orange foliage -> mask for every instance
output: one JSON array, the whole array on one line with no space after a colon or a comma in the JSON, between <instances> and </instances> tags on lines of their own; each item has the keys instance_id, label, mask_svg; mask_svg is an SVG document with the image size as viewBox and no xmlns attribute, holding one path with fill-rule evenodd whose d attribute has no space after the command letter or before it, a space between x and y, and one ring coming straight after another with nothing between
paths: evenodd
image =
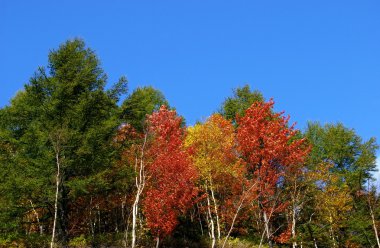
<instances>
[{"instance_id":1,"label":"orange foliage","mask_svg":"<svg viewBox=\"0 0 380 248\"><path fill-rule=\"evenodd\" d=\"M176 115L176 112L168 110L165 106L162 106L159 111L148 117L149 132L154 136L146 154L151 160L147 167L148 178L147 183L147 189L143 203L144 212L148 226L153 234L157 237L165 236L170 234L178 223L177 219L179 215L184 213L191 205L192 201L197 194L197 190L194 183L197 178L197 174L195 169L190 162L187 152L183 148L184 128L181 127L182 119Z\"/></svg>"}]
</instances>

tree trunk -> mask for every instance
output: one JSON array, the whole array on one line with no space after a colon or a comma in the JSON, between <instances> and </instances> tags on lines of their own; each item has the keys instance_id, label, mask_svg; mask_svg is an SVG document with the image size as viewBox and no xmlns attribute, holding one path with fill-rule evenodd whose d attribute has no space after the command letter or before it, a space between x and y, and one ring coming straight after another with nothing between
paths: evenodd
<instances>
[{"instance_id":1,"label":"tree trunk","mask_svg":"<svg viewBox=\"0 0 380 248\"><path fill-rule=\"evenodd\" d=\"M310 226L311 220L312 222L312 218L314 214L315 213L312 213L307 224L307 228L311 238L312 238L314 246L314 248L318 248L318 246L315 238L313 234L313 232Z\"/></svg>"},{"instance_id":2,"label":"tree trunk","mask_svg":"<svg viewBox=\"0 0 380 248\"><path fill-rule=\"evenodd\" d=\"M128 236L129 226L129 222L131 214L131 212L128 216L127 220L127 224L125 228L125 234L124 247L127 248L128 244ZM125 217L124 219L124 224L125 222Z\"/></svg>"},{"instance_id":3,"label":"tree trunk","mask_svg":"<svg viewBox=\"0 0 380 248\"><path fill-rule=\"evenodd\" d=\"M214 223L211 211L210 201L208 193L205 194L207 195L208 212L208 213L210 220L210 224L211 228L210 232L212 243L211 248L214 248L215 246L215 230ZM206 192L207 192L207 185L206 187Z\"/></svg>"},{"instance_id":4,"label":"tree trunk","mask_svg":"<svg viewBox=\"0 0 380 248\"><path fill-rule=\"evenodd\" d=\"M59 206L58 210L60 217L60 225L62 240L63 244L66 244L68 241L68 190L66 186L64 184L64 175L61 175L61 186L60 184L61 199L57 202L59 202Z\"/></svg>"},{"instance_id":5,"label":"tree trunk","mask_svg":"<svg viewBox=\"0 0 380 248\"><path fill-rule=\"evenodd\" d=\"M92 207L93 203L92 205L93 200L92 199L92 195L90 198L89 214L90 227L91 231L92 240L95 240L95 226L96 221L93 222L92 211Z\"/></svg>"},{"instance_id":6,"label":"tree trunk","mask_svg":"<svg viewBox=\"0 0 380 248\"><path fill-rule=\"evenodd\" d=\"M291 229L292 241L293 239L292 244L293 248L296 248L297 247L296 238L296 208L294 204L293 203L292 216L292 224Z\"/></svg>"},{"instance_id":7,"label":"tree trunk","mask_svg":"<svg viewBox=\"0 0 380 248\"><path fill-rule=\"evenodd\" d=\"M265 211L264 210L263 215L264 219L265 231L267 238L268 242L268 246L271 248L273 248L273 243L271 239L271 233L269 225L269 219Z\"/></svg>"},{"instance_id":8,"label":"tree trunk","mask_svg":"<svg viewBox=\"0 0 380 248\"><path fill-rule=\"evenodd\" d=\"M224 248L229 237L234 227L235 222L238 215L242 207L245 200L245 199L248 195L252 188L253 189L256 185L256 183L254 183L247 191L243 192L243 194L240 201L239 205L236 210L234 217L232 220L231 226L230 227L230 231L229 229L227 235L224 239L223 245L222 248Z\"/></svg>"},{"instance_id":9,"label":"tree trunk","mask_svg":"<svg viewBox=\"0 0 380 248\"><path fill-rule=\"evenodd\" d=\"M145 178L144 157L144 151L147 139L147 134L145 134L144 141L141 149L140 160L140 164L139 162L137 157L136 156L135 165L135 172L139 174L135 176L135 182L137 190L136 195L135 201L134 201L132 209L132 242L131 247L134 248L136 244L136 227L139 205L139 201L145 185Z\"/></svg>"},{"instance_id":10,"label":"tree trunk","mask_svg":"<svg viewBox=\"0 0 380 248\"><path fill-rule=\"evenodd\" d=\"M243 198L240 203L236 211L233 219L229 230L224 240L222 248L224 248L229 237L233 229L233 227L239 212L242 207L244 200L244 198Z\"/></svg>"},{"instance_id":11,"label":"tree trunk","mask_svg":"<svg viewBox=\"0 0 380 248\"><path fill-rule=\"evenodd\" d=\"M56 151L56 164L57 168L56 181L56 192L55 196L54 213L54 217L52 235L50 247L53 248L55 243L56 226L58 211L58 198L60 182L60 164L59 151Z\"/></svg>"},{"instance_id":12,"label":"tree trunk","mask_svg":"<svg viewBox=\"0 0 380 248\"><path fill-rule=\"evenodd\" d=\"M211 194L213 201L214 207L216 218L217 227L218 237L219 242L221 237L220 225L218 213L218 208L216 200L214 194L213 186L211 177L210 180L210 188Z\"/></svg>"},{"instance_id":13,"label":"tree trunk","mask_svg":"<svg viewBox=\"0 0 380 248\"><path fill-rule=\"evenodd\" d=\"M138 207L140 195L139 191L138 190L135 201L134 202L132 210L132 242L131 247L133 248L135 247L136 239L136 226L138 210Z\"/></svg>"},{"instance_id":14,"label":"tree trunk","mask_svg":"<svg viewBox=\"0 0 380 248\"><path fill-rule=\"evenodd\" d=\"M378 231L376 225L374 213L373 211L369 197L368 195L368 202L372 223L373 228L377 243L378 247L379 248L380 248L380 244Z\"/></svg>"},{"instance_id":15,"label":"tree trunk","mask_svg":"<svg viewBox=\"0 0 380 248\"><path fill-rule=\"evenodd\" d=\"M160 247L159 246L159 237L157 237L156 248Z\"/></svg>"},{"instance_id":16,"label":"tree trunk","mask_svg":"<svg viewBox=\"0 0 380 248\"><path fill-rule=\"evenodd\" d=\"M247 191L243 192L241 200L238 206L233 219L229 230L224 240L222 248L224 248L229 237L233 229L233 227L239 212L240 212L241 209L246 197L247 197L250 191L251 190L255 187L256 183L254 183Z\"/></svg>"}]
</instances>

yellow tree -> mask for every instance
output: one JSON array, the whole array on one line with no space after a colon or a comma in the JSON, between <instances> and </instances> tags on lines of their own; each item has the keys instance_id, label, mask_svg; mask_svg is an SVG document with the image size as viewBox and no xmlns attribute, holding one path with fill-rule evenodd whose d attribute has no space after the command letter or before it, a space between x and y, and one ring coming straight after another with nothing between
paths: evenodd
<instances>
[{"instance_id":1,"label":"yellow tree","mask_svg":"<svg viewBox=\"0 0 380 248\"><path fill-rule=\"evenodd\" d=\"M225 207L222 214L220 207L227 197L226 192L232 193L231 184L225 183L238 176L239 164L236 154L234 151L235 139L234 128L231 122L225 119L220 114L214 114L203 124L199 123L192 127L189 127L185 145L189 148L192 161L198 170L200 177L200 186L204 192L206 209L206 219L208 220L210 237L212 241L212 247L215 246L216 239L220 240L221 234L221 224L226 213ZM217 232L217 237L214 233Z\"/></svg>"},{"instance_id":2,"label":"yellow tree","mask_svg":"<svg viewBox=\"0 0 380 248\"><path fill-rule=\"evenodd\" d=\"M330 172L334 165L325 162L318 165L314 171L310 173L315 184L316 190L314 194L315 200L315 210L320 222L325 224L329 229L329 235L333 247L337 247L339 239L337 239L339 235L339 230L343 227L349 213L352 208L352 198L349 187L344 181L341 181L340 177L335 173Z\"/></svg>"}]
</instances>

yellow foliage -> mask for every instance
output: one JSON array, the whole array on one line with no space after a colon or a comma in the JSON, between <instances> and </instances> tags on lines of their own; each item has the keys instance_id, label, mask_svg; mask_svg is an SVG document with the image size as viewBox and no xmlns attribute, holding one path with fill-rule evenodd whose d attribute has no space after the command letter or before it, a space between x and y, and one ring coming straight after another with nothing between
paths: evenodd
<instances>
[{"instance_id":1,"label":"yellow foliage","mask_svg":"<svg viewBox=\"0 0 380 248\"><path fill-rule=\"evenodd\" d=\"M346 219L347 215L352 208L352 203L353 199L350 193L348 185L343 181L341 181L340 177L335 173L331 173L332 164L327 163L321 163L311 175L315 182L318 189L315 196L316 202L316 209L318 212L321 219L327 222L332 225L333 229L337 229L343 224L342 222Z\"/></svg>"},{"instance_id":2,"label":"yellow foliage","mask_svg":"<svg viewBox=\"0 0 380 248\"><path fill-rule=\"evenodd\" d=\"M194 126L188 128L187 136L185 142L185 146L190 149L190 157L197 168L201 177L206 180L217 174L224 173L233 173L234 169L233 168L237 160L234 149L235 137L233 124L218 114L214 114L203 124L197 124Z\"/></svg>"}]
</instances>

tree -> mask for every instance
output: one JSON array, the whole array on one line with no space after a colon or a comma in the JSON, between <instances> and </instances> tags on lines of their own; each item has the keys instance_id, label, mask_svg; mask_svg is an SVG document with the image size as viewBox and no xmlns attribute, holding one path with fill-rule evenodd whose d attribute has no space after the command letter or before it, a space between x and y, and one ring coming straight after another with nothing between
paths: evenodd
<instances>
[{"instance_id":1,"label":"tree","mask_svg":"<svg viewBox=\"0 0 380 248\"><path fill-rule=\"evenodd\" d=\"M122 78L116 86L108 92L104 89L106 82L106 75L100 67L99 62L94 52L85 47L84 42L76 39L65 43L56 50L51 51L49 55L48 73L42 66L25 86L25 90L20 92L13 100L10 106L2 111L7 118L2 122L2 129L9 134L8 138L12 141L17 153L17 158L21 163L15 164L24 170L23 178L25 187L18 204L25 207L26 203L30 206L30 199L37 208L45 208L47 217L53 213L56 218L58 236L63 243L67 242L71 229L70 222L72 215L71 203L75 201L73 192L81 192L85 194L93 180L85 180L101 172L111 164L113 156L111 142L119 122L117 118L118 110L116 103L121 92L126 85L126 81ZM55 239L53 234L53 244Z\"/></svg>"},{"instance_id":2,"label":"tree","mask_svg":"<svg viewBox=\"0 0 380 248\"><path fill-rule=\"evenodd\" d=\"M313 179L315 188L314 192L315 204L314 208L321 232L330 234L327 238L331 242L326 244L333 247L338 247L338 242L342 243L342 239L339 234L339 230L345 227L348 216L352 208L352 199L348 185L344 182L340 182L339 175L331 172L332 164L324 162L326 163L320 163L311 174L311 178ZM324 230L328 228L328 232Z\"/></svg>"},{"instance_id":3,"label":"tree","mask_svg":"<svg viewBox=\"0 0 380 248\"><path fill-rule=\"evenodd\" d=\"M147 162L146 153L147 146L149 146L148 139L149 134L148 131L141 133L137 132L130 124L123 124L120 128L117 136L115 141L127 146L123 147L121 158L121 163L130 167L133 167L134 175L135 186L134 199L132 206L132 240L131 247L134 248L136 244L137 235L136 237L137 221L139 210L140 202L143 194L146 182L147 177L146 172L146 166ZM125 247L127 247L128 228L125 232Z\"/></svg>"},{"instance_id":4,"label":"tree","mask_svg":"<svg viewBox=\"0 0 380 248\"><path fill-rule=\"evenodd\" d=\"M366 194L367 201L368 205L369 215L370 217L373 230L377 246L380 248L380 244L378 226L377 222L379 222L379 220L375 217L379 216L380 208L380 198L375 186L374 185L371 189L369 182Z\"/></svg>"},{"instance_id":5,"label":"tree","mask_svg":"<svg viewBox=\"0 0 380 248\"><path fill-rule=\"evenodd\" d=\"M238 148L241 155L247 164L248 177L257 181L258 185L258 197L257 204L260 211L259 216L263 218L264 228L264 232L271 248L273 236L271 228L271 219L275 213L283 211L287 203L279 201L280 187L283 183L285 170L303 163L308 153L308 149L305 143L305 139L297 139L298 131L294 129L294 125L288 126L289 117L282 116L283 113L277 113L273 112L273 107L274 103L271 99L268 103L257 102L247 109L244 116L237 119L238 128L237 133Z\"/></svg>"},{"instance_id":6,"label":"tree","mask_svg":"<svg viewBox=\"0 0 380 248\"><path fill-rule=\"evenodd\" d=\"M197 190L195 186L195 182L197 175L195 168L191 164L186 151L183 146L185 128L181 127L182 123L182 119L176 115L176 112L168 110L166 106L162 106L159 111L154 113L148 117L148 122L149 132L154 137L147 153L151 162L146 166L149 179L146 183L147 188L143 202L144 213L146 218L147 224L153 234L156 238L158 247L160 238L167 236L173 231L178 222L177 218L180 214L184 214L191 206L192 201L197 194Z\"/></svg>"},{"instance_id":7,"label":"tree","mask_svg":"<svg viewBox=\"0 0 380 248\"><path fill-rule=\"evenodd\" d=\"M29 210L28 206L21 207L19 202L24 196L27 182L24 180L23 176L26 172L19 166L15 166L19 164L18 153L16 149L16 141L12 134L11 130L7 130L6 128L9 117L7 109L0 109L0 193L0 237L5 239L12 234L17 236L23 232L20 229L23 213Z\"/></svg>"},{"instance_id":8,"label":"tree","mask_svg":"<svg viewBox=\"0 0 380 248\"><path fill-rule=\"evenodd\" d=\"M298 234L298 228L300 219L303 214L305 205L309 203L311 197L310 195L314 188L313 185L314 181L311 179L311 175L312 171L307 170L306 164L297 163L290 166L285 170L284 177L284 184L283 188L284 192L284 197L289 203L287 207L287 213L288 227L287 231L281 236L284 238L286 234L291 236L291 240L293 248L297 247L300 238ZM287 241L289 240L283 239L283 241Z\"/></svg>"},{"instance_id":9,"label":"tree","mask_svg":"<svg viewBox=\"0 0 380 248\"><path fill-rule=\"evenodd\" d=\"M262 94L256 90L252 92L248 84L243 87L239 87L233 90L233 97L228 97L223 103L220 112L226 119L231 120L236 125L236 115L244 116L245 112L253 103L258 102L264 102L264 98Z\"/></svg>"},{"instance_id":10,"label":"tree","mask_svg":"<svg viewBox=\"0 0 380 248\"><path fill-rule=\"evenodd\" d=\"M162 105L168 106L168 103L164 96L161 92L157 90L152 87L148 86L149 87L140 87L133 91L124 101L121 107L122 109L122 118L139 132L143 132L144 130L143 124L145 124L146 116L151 114L155 111L158 111Z\"/></svg>"},{"instance_id":11,"label":"tree","mask_svg":"<svg viewBox=\"0 0 380 248\"><path fill-rule=\"evenodd\" d=\"M323 126L318 123L309 123L308 127L305 134L313 147L308 163L308 169L314 171L322 161L331 163L330 172L339 182L335 184L338 190L345 192L348 188L352 200L350 201L351 207L350 213L346 215L346 221L340 224L339 231L345 235L338 238L337 243L350 242L354 244L359 244L363 246L371 245L372 241L372 233L371 222L368 216L367 200L362 194L365 190L366 183L372 180L372 173L375 169L376 165L376 151L378 147L374 138L371 138L367 141L363 141L361 137L352 129L347 128L342 123L334 124L327 124Z\"/></svg>"},{"instance_id":12,"label":"tree","mask_svg":"<svg viewBox=\"0 0 380 248\"><path fill-rule=\"evenodd\" d=\"M346 181L353 193L362 190L366 182L372 178L372 173L376 167L376 151L378 148L375 138L371 138L367 141L363 142L361 137L356 134L354 130L343 126L341 123L335 124L327 124L322 126L318 123L309 123L305 134L307 138L313 146L311 153L310 166L318 164L322 161L329 161L333 163L333 167L332 170L340 175L341 179Z\"/></svg>"},{"instance_id":13,"label":"tree","mask_svg":"<svg viewBox=\"0 0 380 248\"><path fill-rule=\"evenodd\" d=\"M226 221L221 219L221 211L220 206L225 206L222 215L230 214L231 210L225 207L226 202L231 196L225 193L233 191L232 186L240 183L238 178L242 176L240 173L240 164L235 151L235 131L232 123L228 121L218 114L214 114L203 124L198 123L193 127L188 127L188 134L186 140L186 146L189 147L191 158L198 171L200 178L200 185L207 201L207 213L209 222L210 234L213 248L216 240L215 229L215 221L217 229L217 239L220 240L221 236L221 222Z\"/></svg>"}]
</instances>

